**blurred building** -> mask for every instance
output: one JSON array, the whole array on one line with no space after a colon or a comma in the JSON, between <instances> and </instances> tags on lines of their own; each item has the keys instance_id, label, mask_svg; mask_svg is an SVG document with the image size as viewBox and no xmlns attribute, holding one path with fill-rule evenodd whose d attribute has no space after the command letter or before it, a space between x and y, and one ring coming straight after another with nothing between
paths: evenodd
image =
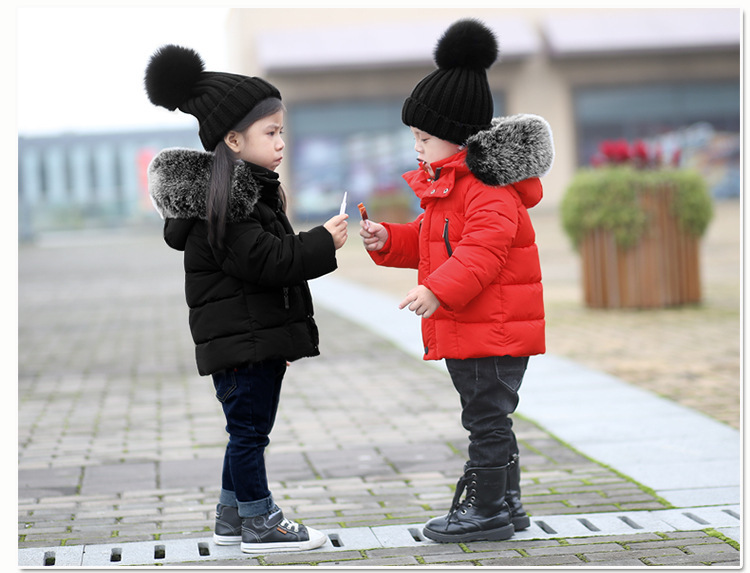
<instances>
[{"instance_id":1,"label":"blurred building","mask_svg":"<svg viewBox=\"0 0 750 573\"><path fill-rule=\"evenodd\" d=\"M20 240L32 239L37 232L53 230L79 229L89 226L117 226L145 218L153 218L156 213L151 204L147 186L146 169L150 161L159 150L168 147L202 148L196 129L176 129L170 130L105 133L74 133L50 136L18 137L18 232Z\"/></svg>"},{"instance_id":2,"label":"blurred building","mask_svg":"<svg viewBox=\"0 0 750 573\"><path fill-rule=\"evenodd\" d=\"M290 190L292 213L300 221L326 217L337 210L344 190L348 191L350 207L366 199L369 208L391 202L416 209L416 199L406 189L400 174L416 167L411 133L401 122L401 105L416 83L435 68L431 54L438 37L456 18L475 17L484 21L498 33L501 57L488 73L498 115L529 113L544 116L553 127L556 155L554 166L544 180L546 197L541 207L556 208L575 169L588 163L602 141L622 138L656 140L667 150L680 150L683 163L702 169L716 197L737 196L740 191L740 52L741 12L737 9L661 9L645 10L434 8L373 9L287 8L230 9L225 40L229 43L229 71L265 77L280 89L288 109L286 132L287 150L280 176ZM19 138L19 237L28 237L40 230L120 223L154 215L146 190L145 169L155 151L172 145L202 149L194 129L182 131L71 135Z\"/></svg>"},{"instance_id":3,"label":"blurred building","mask_svg":"<svg viewBox=\"0 0 750 573\"><path fill-rule=\"evenodd\" d=\"M416 167L411 132L400 121L401 105L419 80L436 68L431 53L440 34L457 18L476 16L496 31L500 45L501 59L488 72L495 99L495 115L530 113L546 117L553 129L556 153L553 169L545 179L546 206L556 207L575 169L588 163L602 141L616 138L659 140L666 150L681 149L683 162L700 164L717 196L739 195L740 79L741 12L737 9L662 9L644 10L435 8L373 9L309 9L233 9L228 18L231 66L243 73L265 77L279 88L289 109L287 131L288 152L282 180L291 182L298 213L333 212L346 188L353 200L403 191L401 173Z\"/></svg>"}]
</instances>

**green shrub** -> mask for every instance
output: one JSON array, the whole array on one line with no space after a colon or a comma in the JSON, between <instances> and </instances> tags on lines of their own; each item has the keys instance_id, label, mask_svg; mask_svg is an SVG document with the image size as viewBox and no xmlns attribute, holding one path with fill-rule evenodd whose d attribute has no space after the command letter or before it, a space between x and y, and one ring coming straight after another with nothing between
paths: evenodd
<instances>
[{"instance_id":1,"label":"green shrub","mask_svg":"<svg viewBox=\"0 0 750 573\"><path fill-rule=\"evenodd\" d=\"M631 165L582 169L575 175L568 187L561 203L561 212L563 228L577 249L586 233L595 230L606 230L612 232L618 245L624 247L636 245L646 228L648 214L643 211L639 203L639 196L643 193L659 193L674 188L672 211L678 222L686 232L698 236L703 235L713 215L713 207L707 185L701 175L694 171L681 169L637 169Z\"/></svg>"}]
</instances>

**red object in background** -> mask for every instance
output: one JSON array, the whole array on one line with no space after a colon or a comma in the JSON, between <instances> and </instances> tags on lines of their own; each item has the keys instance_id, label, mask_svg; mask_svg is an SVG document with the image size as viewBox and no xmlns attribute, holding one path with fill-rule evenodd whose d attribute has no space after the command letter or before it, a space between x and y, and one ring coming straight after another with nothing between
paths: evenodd
<instances>
[{"instance_id":1,"label":"red object in background","mask_svg":"<svg viewBox=\"0 0 750 573\"><path fill-rule=\"evenodd\" d=\"M616 163L623 163L627 161L631 158L631 154L629 145L627 141L623 139L612 141L605 141L600 144L600 151L609 162Z\"/></svg>"},{"instance_id":2,"label":"red object in background","mask_svg":"<svg viewBox=\"0 0 750 573\"><path fill-rule=\"evenodd\" d=\"M648 149L646 145L642 140L638 140L633 144L632 149L632 155L634 159L645 164L649 162L649 156Z\"/></svg>"},{"instance_id":3,"label":"red object in background","mask_svg":"<svg viewBox=\"0 0 750 573\"><path fill-rule=\"evenodd\" d=\"M672 162L672 166L677 167L680 165L681 159L681 151L680 149L676 149L673 153L671 161Z\"/></svg>"},{"instance_id":4,"label":"red object in background","mask_svg":"<svg viewBox=\"0 0 750 573\"><path fill-rule=\"evenodd\" d=\"M662 167L664 161L663 152L660 145L656 145L651 148L642 140L637 140L631 145L624 139L608 140L600 143L598 153L591 158L590 163L593 167L600 167L608 165L619 165L629 163L640 169ZM673 153L671 159L671 166L678 167L680 163L681 150L677 149Z\"/></svg>"},{"instance_id":5,"label":"red object in background","mask_svg":"<svg viewBox=\"0 0 750 573\"><path fill-rule=\"evenodd\" d=\"M138 151L136 158L136 166L138 178L140 203L144 210L150 210L153 208L150 197L148 187L148 167L156 154L155 150L151 148L143 148Z\"/></svg>"}]
</instances>

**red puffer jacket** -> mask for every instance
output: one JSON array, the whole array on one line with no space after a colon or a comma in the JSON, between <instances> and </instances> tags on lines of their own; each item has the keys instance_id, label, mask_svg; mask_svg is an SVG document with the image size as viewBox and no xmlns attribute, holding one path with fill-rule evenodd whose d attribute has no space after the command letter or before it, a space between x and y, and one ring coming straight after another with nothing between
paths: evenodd
<instances>
[{"instance_id":1,"label":"red puffer jacket","mask_svg":"<svg viewBox=\"0 0 750 573\"><path fill-rule=\"evenodd\" d=\"M496 356L528 356L545 352L545 326L541 271L534 230L527 211L542 199L542 187L539 177L549 171L554 155L549 125L539 116L524 115L494 119L492 128L469 139L466 150L432 166L439 174L434 181L421 169L406 173L404 178L419 198L424 212L413 222L401 225L385 223L389 237L384 249L369 254L378 265L418 269L418 282L431 290L441 302L440 308L430 317L421 321L426 360Z\"/></svg>"}]
</instances>

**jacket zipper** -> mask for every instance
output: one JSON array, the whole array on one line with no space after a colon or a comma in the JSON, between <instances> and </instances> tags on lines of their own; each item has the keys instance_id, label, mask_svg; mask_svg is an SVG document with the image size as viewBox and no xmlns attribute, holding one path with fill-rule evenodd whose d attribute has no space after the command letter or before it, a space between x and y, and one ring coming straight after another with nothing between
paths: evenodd
<instances>
[{"instance_id":1,"label":"jacket zipper","mask_svg":"<svg viewBox=\"0 0 750 573\"><path fill-rule=\"evenodd\" d=\"M284 302L284 306L286 310L289 310L290 306L289 297L289 288L287 287L283 287Z\"/></svg>"},{"instance_id":2,"label":"jacket zipper","mask_svg":"<svg viewBox=\"0 0 750 573\"><path fill-rule=\"evenodd\" d=\"M443 237L446 247L449 258L452 256L452 248L450 244L449 237L449 219L445 217L445 223L443 231Z\"/></svg>"}]
</instances>

